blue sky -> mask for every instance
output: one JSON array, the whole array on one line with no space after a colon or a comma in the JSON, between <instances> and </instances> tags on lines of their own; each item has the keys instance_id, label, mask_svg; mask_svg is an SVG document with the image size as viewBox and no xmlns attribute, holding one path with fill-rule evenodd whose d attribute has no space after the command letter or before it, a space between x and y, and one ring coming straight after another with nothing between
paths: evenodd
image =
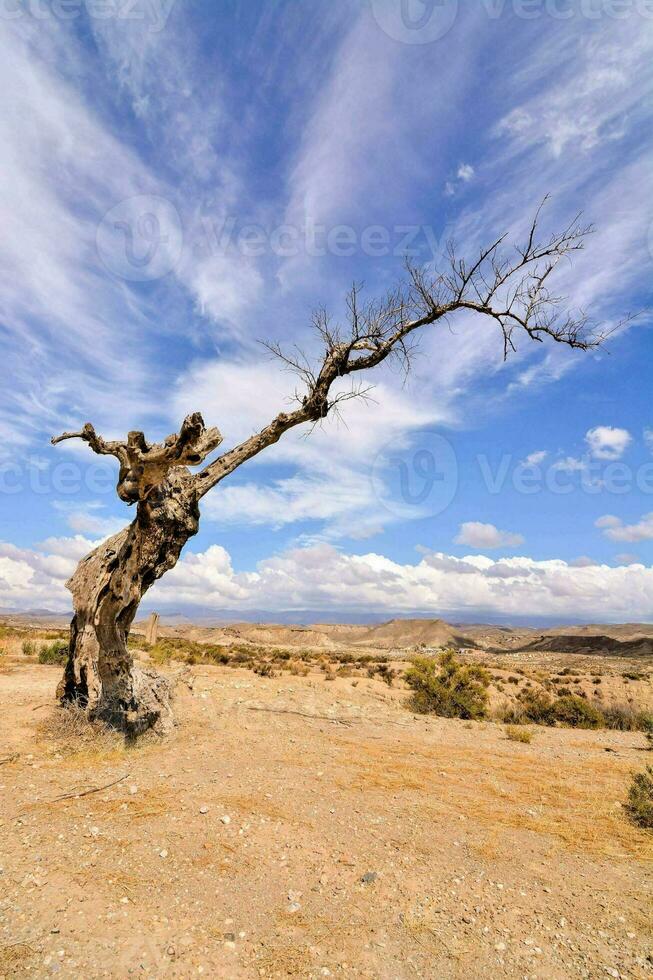
<instances>
[{"instance_id":1,"label":"blue sky","mask_svg":"<svg viewBox=\"0 0 653 980\"><path fill-rule=\"evenodd\" d=\"M380 294L401 277L405 254L430 269L442 262L448 238L470 255L502 231L518 242L544 195L543 234L562 227L579 211L597 227L584 252L556 269L558 291L609 329L640 310L641 316L616 328L604 350L586 354L524 341L505 364L499 334L470 315L424 333L409 378L388 367L374 373L372 402L345 404L342 416L309 435L293 432L206 497L201 529L178 566L149 594L148 604L170 614L348 619L409 614L512 621L651 619L653 609L653 418L650 406L653 137L653 4L642 0L483 0L474 4L412 0L204 3L191 0L26 0L2 5L0 145L3 217L0 346L5 379L0 396L0 609L68 609L65 580L80 557L132 517L115 496L112 467L73 443L50 447L49 436L89 420L108 438L138 427L155 440L177 429L185 413L198 410L223 432L226 449L282 411L297 384L257 343L262 338L318 352L310 328L311 310L322 305L341 318L345 293L354 280Z\"/></svg>"}]
</instances>

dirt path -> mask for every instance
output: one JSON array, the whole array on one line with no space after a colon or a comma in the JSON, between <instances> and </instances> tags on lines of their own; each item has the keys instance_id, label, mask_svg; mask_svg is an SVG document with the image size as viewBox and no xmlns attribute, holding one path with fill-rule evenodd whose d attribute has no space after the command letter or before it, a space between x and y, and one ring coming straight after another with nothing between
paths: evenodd
<instances>
[{"instance_id":1,"label":"dirt path","mask_svg":"<svg viewBox=\"0 0 653 980\"><path fill-rule=\"evenodd\" d=\"M647 761L641 734L538 729L531 745L510 742L500 725L413 718L380 682L287 677L267 679L225 668L194 668L194 690L179 690L179 733L166 744L61 753L54 742L37 738L37 722L49 709L58 668L20 665L0 679L0 829L0 977L278 977L465 978L650 977L652 970L650 883L651 836L630 827L621 808L631 773ZM128 777L100 792L50 803L58 796L111 783Z\"/></svg>"}]
</instances>

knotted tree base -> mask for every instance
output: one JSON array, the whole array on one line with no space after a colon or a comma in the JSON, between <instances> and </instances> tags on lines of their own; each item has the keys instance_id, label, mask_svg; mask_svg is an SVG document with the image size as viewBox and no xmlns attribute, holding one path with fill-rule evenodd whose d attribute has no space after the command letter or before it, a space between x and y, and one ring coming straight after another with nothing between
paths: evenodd
<instances>
[{"instance_id":1,"label":"knotted tree base","mask_svg":"<svg viewBox=\"0 0 653 980\"><path fill-rule=\"evenodd\" d=\"M175 722L172 707L174 696L174 684L151 668L135 664L132 668L133 701L131 705L126 705L122 702L101 701L97 707L89 711L89 718L102 720L112 727L124 732L128 738L134 738L150 730L161 737L171 734L175 727Z\"/></svg>"}]
</instances>

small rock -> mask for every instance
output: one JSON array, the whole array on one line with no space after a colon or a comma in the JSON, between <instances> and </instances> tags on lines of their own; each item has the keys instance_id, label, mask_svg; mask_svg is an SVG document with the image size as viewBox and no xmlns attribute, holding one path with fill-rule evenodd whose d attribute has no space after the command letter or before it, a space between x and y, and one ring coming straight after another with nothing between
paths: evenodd
<instances>
[{"instance_id":1,"label":"small rock","mask_svg":"<svg viewBox=\"0 0 653 980\"><path fill-rule=\"evenodd\" d=\"M292 902L288 907L288 912L292 914L293 914L299 911L301 907L299 903L297 902Z\"/></svg>"},{"instance_id":2,"label":"small rock","mask_svg":"<svg viewBox=\"0 0 653 980\"><path fill-rule=\"evenodd\" d=\"M168 854L168 850L164 849L159 852L159 856L162 858L167 858Z\"/></svg>"},{"instance_id":3,"label":"small rock","mask_svg":"<svg viewBox=\"0 0 653 980\"><path fill-rule=\"evenodd\" d=\"M208 813L209 811L209 807L205 805L204 805L199 808L199 813L204 815Z\"/></svg>"},{"instance_id":4,"label":"small rock","mask_svg":"<svg viewBox=\"0 0 653 980\"><path fill-rule=\"evenodd\" d=\"M221 822L225 825L226 825L230 824L231 820L231 818L227 815L223 815L221 818Z\"/></svg>"},{"instance_id":5,"label":"small rock","mask_svg":"<svg viewBox=\"0 0 653 980\"><path fill-rule=\"evenodd\" d=\"M619 980L620 974L618 970L614 968L610 967L605 967L605 973L612 977L616 980Z\"/></svg>"},{"instance_id":6,"label":"small rock","mask_svg":"<svg viewBox=\"0 0 653 980\"><path fill-rule=\"evenodd\" d=\"M502 952L506 950L506 944L502 942L500 942L494 945L496 946L494 947L497 952Z\"/></svg>"},{"instance_id":7,"label":"small rock","mask_svg":"<svg viewBox=\"0 0 653 980\"><path fill-rule=\"evenodd\" d=\"M138 792L138 786L134 784L133 784L129 786L129 791L130 795L136 795Z\"/></svg>"},{"instance_id":8,"label":"small rock","mask_svg":"<svg viewBox=\"0 0 653 980\"><path fill-rule=\"evenodd\" d=\"M375 882L378 878L378 873L374 872L366 872L361 878L361 883L366 884L370 884Z\"/></svg>"}]
</instances>

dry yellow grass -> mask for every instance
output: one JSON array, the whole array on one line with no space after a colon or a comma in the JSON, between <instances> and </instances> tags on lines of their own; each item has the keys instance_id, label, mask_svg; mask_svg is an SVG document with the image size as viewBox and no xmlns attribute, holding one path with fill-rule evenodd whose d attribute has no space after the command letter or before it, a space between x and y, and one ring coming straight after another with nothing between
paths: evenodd
<instances>
[{"instance_id":1,"label":"dry yellow grass","mask_svg":"<svg viewBox=\"0 0 653 980\"><path fill-rule=\"evenodd\" d=\"M91 762L108 761L111 756L119 754L124 751L124 738L118 733L100 722L89 722L83 709L75 705L65 707L55 706L38 722L36 733L39 740L51 753L64 757L74 757L75 761L81 765L85 761Z\"/></svg>"},{"instance_id":2,"label":"dry yellow grass","mask_svg":"<svg viewBox=\"0 0 653 980\"><path fill-rule=\"evenodd\" d=\"M17 942L11 944L0 946L0 975L13 976L20 976L25 969L28 960L36 954L37 950L25 943Z\"/></svg>"},{"instance_id":3,"label":"dry yellow grass","mask_svg":"<svg viewBox=\"0 0 653 980\"><path fill-rule=\"evenodd\" d=\"M353 776L338 783L343 787L368 791L419 792L424 811L452 812L474 820L479 828L510 827L555 837L571 850L605 855L629 855L639 861L653 861L653 837L629 824L620 803L625 797L631 766L613 758L607 774L605 760L599 756L584 758L581 764L568 760L551 762L529 754L517 754L514 750L494 751L484 759L484 770L479 773L479 754L482 750L478 743L468 748L449 744L442 752L380 747L365 745L343 752L340 765Z\"/></svg>"}]
</instances>

